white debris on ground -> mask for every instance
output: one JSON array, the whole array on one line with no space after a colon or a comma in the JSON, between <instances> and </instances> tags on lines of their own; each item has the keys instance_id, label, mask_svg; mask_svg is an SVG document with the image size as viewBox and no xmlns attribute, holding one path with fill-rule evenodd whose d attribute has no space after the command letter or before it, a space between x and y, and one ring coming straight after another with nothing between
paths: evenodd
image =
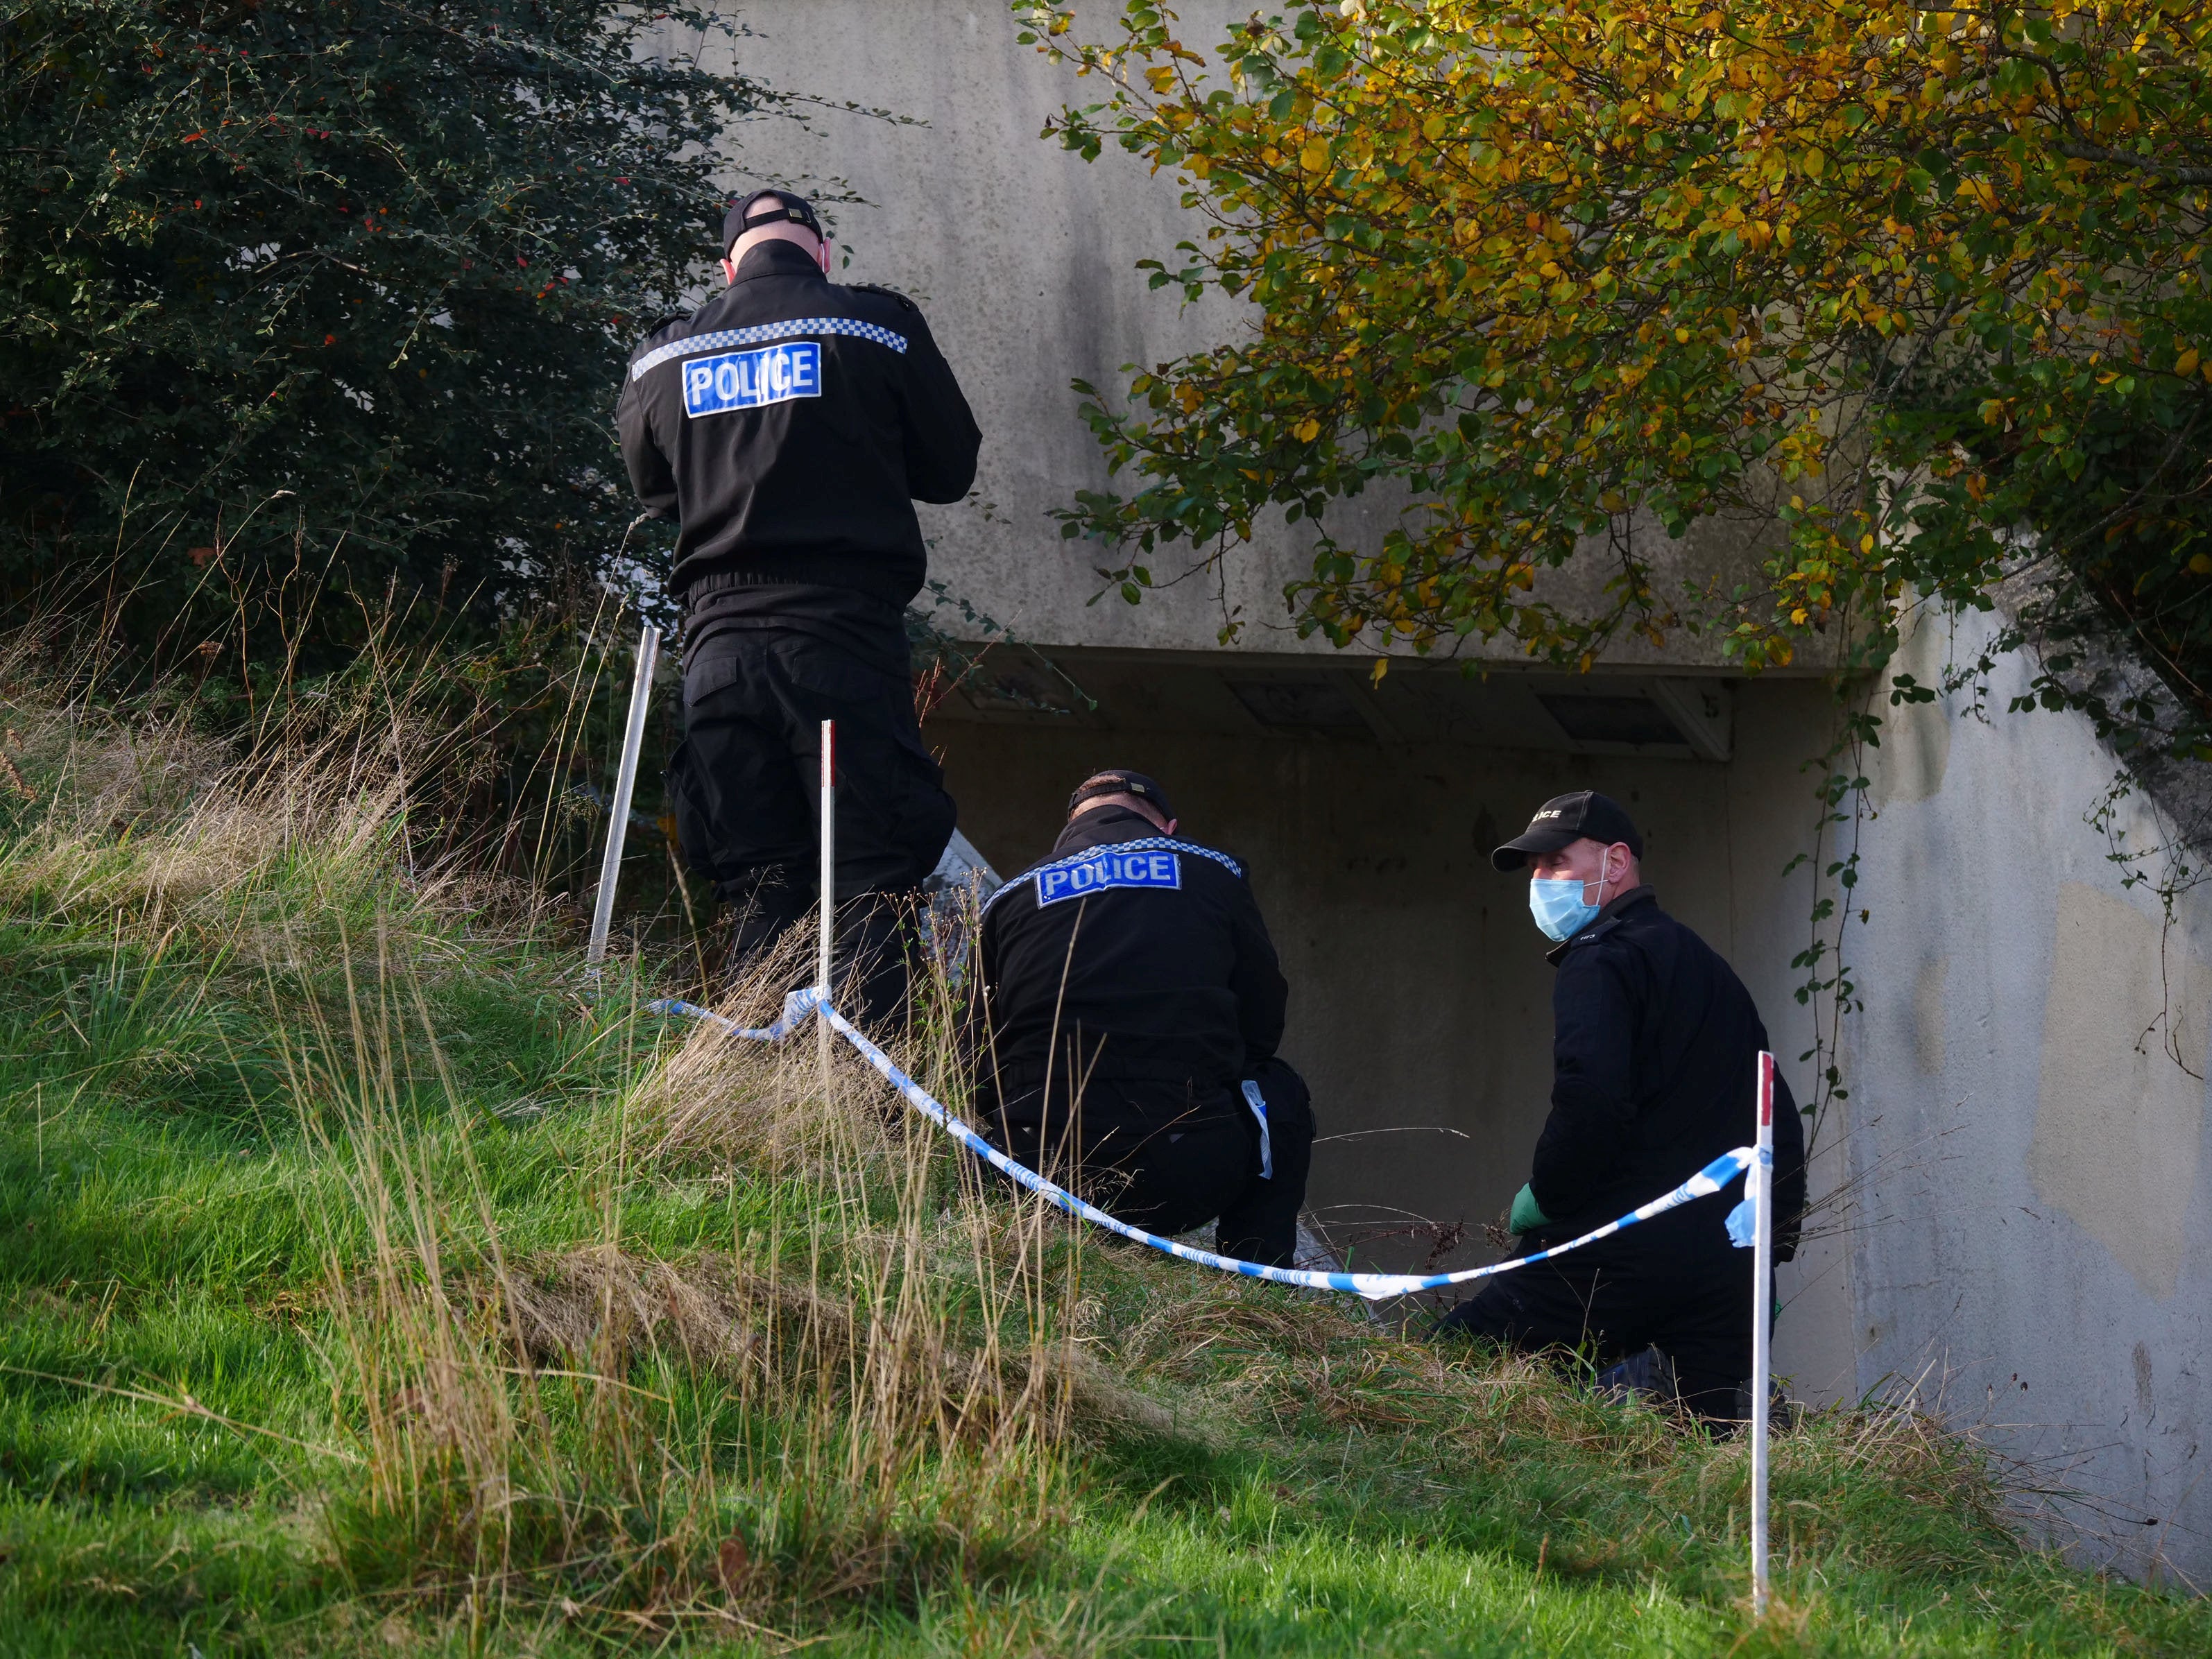
<instances>
[{"instance_id":1,"label":"white debris on ground","mask_svg":"<svg viewBox=\"0 0 2212 1659\"><path fill-rule=\"evenodd\" d=\"M963 981L967 966L966 945L973 919L1004 881L973 843L956 827L934 870L921 884L925 901L919 919L925 946L940 962L954 990Z\"/></svg>"}]
</instances>

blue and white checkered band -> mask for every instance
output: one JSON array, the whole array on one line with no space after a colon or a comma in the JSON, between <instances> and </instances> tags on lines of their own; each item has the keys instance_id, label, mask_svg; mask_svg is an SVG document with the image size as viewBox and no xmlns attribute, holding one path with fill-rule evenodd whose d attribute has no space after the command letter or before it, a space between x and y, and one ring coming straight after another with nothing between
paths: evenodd
<instances>
[{"instance_id":1,"label":"blue and white checkered band","mask_svg":"<svg viewBox=\"0 0 2212 1659\"><path fill-rule=\"evenodd\" d=\"M1073 884L1075 878L1060 874L1096 862L1103 856L1158 853L1188 854L1210 860L1240 878L1244 874L1240 863L1224 853L1196 844L1164 837L1146 837L1086 850L1033 868L1012 878L997 890L985 903L986 909L1009 893L1033 882L1037 885L1037 902L1041 906L1098 890L1101 885L1128 887L1150 886L1180 888L1180 868L1172 880L1126 879L1103 883L1086 876L1079 890Z\"/></svg>"},{"instance_id":2,"label":"blue and white checkered band","mask_svg":"<svg viewBox=\"0 0 2212 1659\"><path fill-rule=\"evenodd\" d=\"M1115 846L1097 849L1079 863L1061 862L1040 872L1036 878L1038 908L1108 889L1181 889L1181 866L1176 854L1166 851L1131 852Z\"/></svg>"},{"instance_id":3,"label":"blue and white checkered band","mask_svg":"<svg viewBox=\"0 0 2212 1659\"><path fill-rule=\"evenodd\" d=\"M799 341L759 348L755 350L687 359L682 368L682 382L687 417L694 417L822 396L822 347L814 341Z\"/></svg>"},{"instance_id":4,"label":"blue and white checkered band","mask_svg":"<svg viewBox=\"0 0 2212 1659\"><path fill-rule=\"evenodd\" d=\"M738 329L716 331L673 342L647 352L631 364L632 380L641 379L651 369L674 358L775 341L813 336L835 335L866 339L902 354L908 349L907 337L890 329L856 318L815 317L751 325Z\"/></svg>"}]
</instances>

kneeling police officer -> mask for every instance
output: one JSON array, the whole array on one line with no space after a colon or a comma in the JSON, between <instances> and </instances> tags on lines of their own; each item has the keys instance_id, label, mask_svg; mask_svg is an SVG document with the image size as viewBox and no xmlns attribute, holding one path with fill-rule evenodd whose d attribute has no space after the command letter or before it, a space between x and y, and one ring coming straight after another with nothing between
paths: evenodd
<instances>
[{"instance_id":1,"label":"kneeling police officer","mask_svg":"<svg viewBox=\"0 0 2212 1659\"><path fill-rule=\"evenodd\" d=\"M1071 797L1068 820L1048 858L1007 882L989 901L981 922L981 968L968 1030L977 1063L977 1114L988 1136L1014 1159L1056 1180L1121 1219L1172 1237L1212 1218L1221 1253L1270 1266L1292 1266L1316 1127L1305 1083L1275 1052L1283 1033L1287 987L1241 861L1182 838L1158 783L1141 774L1114 769L1088 778Z\"/></svg>"},{"instance_id":2,"label":"kneeling police officer","mask_svg":"<svg viewBox=\"0 0 2212 1659\"><path fill-rule=\"evenodd\" d=\"M1641 875L1642 836L1617 801L1588 790L1547 801L1522 835L1492 852L1498 871L1530 870L1530 911L1553 946L1554 1072L1551 1109L1510 1218L1521 1256L1568 1241L1658 1197L1753 1134L1756 1055L1771 1046L1750 994L1727 963L1689 928L1664 912ZM1680 1401L1704 1418L1726 1423L1744 1415L1753 1352L1753 1256L1731 1243L1723 1224L1731 1199L1713 1194L1553 1260L1492 1278L1445 1318L1445 1328L1529 1350L1589 1346L1620 1383L1653 1392L1669 1391L1647 1351L1655 1347L1672 1370ZM1793 1256L1806 1193L1802 1126L1786 1084L1778 1073L1773 1113L1777 1261Z\"/></svg>"},{"instance_id":3,"label":"kneeling police officer","mask_svg":"<svg viewBox=\"0 0 2212 1659\"><path fill-rule=\"evenodd\" d=\"M906 989L902 898L932 872L955 828L955 807L919 734L903 612L926 577L926 554L912 501L959 501L973 483L981 434L917 307L889 289L830 283L830 244L811 205L789 191L757 191L731 210L721 230L726 290L692 314L659 326L632 355L617 416L631 482L649 514L680 525L669 586L683 610L685 738L669 766L668 788L685 858L738 915L729 962L739 968L815 907L820 721L836 720L837 748L836 899L848 908L839 937L866 972L857 1013L880 1020L901 1010Z\"/></svg>"}]
</instances>

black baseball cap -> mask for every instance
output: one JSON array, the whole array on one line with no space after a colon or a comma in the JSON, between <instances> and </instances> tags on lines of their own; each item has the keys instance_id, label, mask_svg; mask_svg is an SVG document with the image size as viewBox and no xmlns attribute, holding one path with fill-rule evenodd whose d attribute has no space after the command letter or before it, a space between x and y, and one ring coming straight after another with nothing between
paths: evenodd
<instances>
[{"instance_id":1,"label":"black baseball cap","mask_svg":"<svg viewBox=\"0 0 2212 1659\"><path fill-rule=\"evenodd\" d=\"M1108 795L1126 794L1138 798L1151 805L1163 819L1172 819L1176 817L1158 782L1146 775L1119 769L1110 769L1092 775L1070 795L1067 811L1072 818L1085 802Z\"/></svg>"},{"instance_id":2,"label":"black baseball cap","mask_svg":"<svg viewBox=\"0 0 2212 1659\"><path fill-rule=\"evenodd\" d=\"M769 187L756 191L736 203L726 212L722 226L721 251L725 258L738 237L747 231L771 224L795 222L811 231L819 239L827 240L814 210L805 198L780 188Z\"/></svg>"},{"instance_id":3,"label":"black baseball cap","mask_svg":"<svg viewBox=\"0 0 2212 1659\"><path fill-rule=\"evenodd\" d=\"M1605 845L1624 842L1638 860L1643 854L1643 838L1623 808L1611 798L1595 791L1583 791L1552 798L1534 816L1525 832L1493 850L1490 856L1494 868L1503 872L1523 868L1530 854L1555 852L1586 837Z\"/></svg>"}]
</instances>

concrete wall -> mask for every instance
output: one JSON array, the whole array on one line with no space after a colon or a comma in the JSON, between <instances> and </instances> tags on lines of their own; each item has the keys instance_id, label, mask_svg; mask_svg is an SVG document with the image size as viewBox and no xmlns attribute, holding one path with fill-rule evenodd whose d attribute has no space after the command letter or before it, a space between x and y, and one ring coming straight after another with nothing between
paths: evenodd
<instances>
[{"instance_id":1,"label":"concrete wall","mask_svg":"<svg viewBox=\"0 0 2212 1659\"><path fill-rule=\"evenodd\" d=\"M2212 1568L2212 1495L2204 1449L2212 1352L2212 1194L2203 1152L2212 979L2212 893L2185 894L2169 921L2148 884L2129 890L2107 847L2150 852L2165 836L2140 799L2123 802L2110 842L2084 822L2112 781L2113 762L2083 721L2069 714L1974 714L1964 696L1889 714L1893 728L1870 768L1876 819L1866 828L1868 926L1852 951L1866 1004L1845 1030L1853 1096L1839 1145L1860 1191L1850 1244L1856 1380L1862 1389L1905 1377L1953 1415L1990 1423L2000 1443L2106 1501L2089 1551L2138 1573L2161 1558L2202 1583ZM1969 617L1957 641L1940 620L1916 632L1906 666L1928 684L1950 659L1972 660L1990 624ZM2017 659L2002 666L1984 705L2001 711L2028 679Z\"/></svg>"}]
</instances>

